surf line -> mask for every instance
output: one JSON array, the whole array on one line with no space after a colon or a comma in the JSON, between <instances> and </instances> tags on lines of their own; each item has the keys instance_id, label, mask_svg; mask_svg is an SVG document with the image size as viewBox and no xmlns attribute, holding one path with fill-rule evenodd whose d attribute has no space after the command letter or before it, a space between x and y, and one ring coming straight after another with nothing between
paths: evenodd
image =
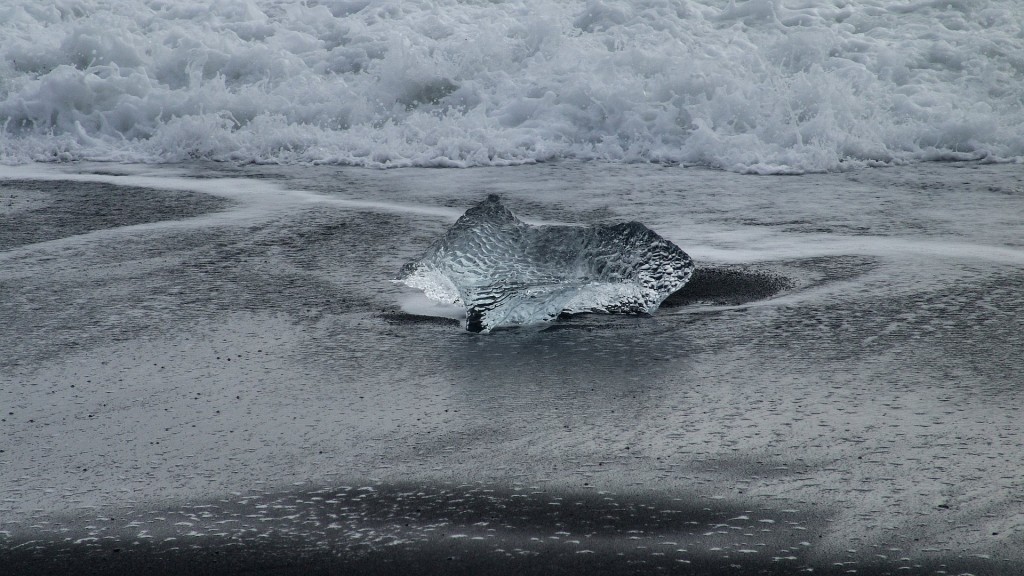
<instances>
[{"instance_id":1,"label":"surf line","mask_svg":"<svg viewBox=\"0 0 1024 576\"><path fill-rule=\"evenodd\" d=\"M381 201L348 199L305 190L294 189L264 180L232 177L201 179L180 176L178 170L165 175L109 174L70 172L54 167L24 166L9 166L0 172L0 180L28 180L35 181L100 183L118 186L200 193L240 202L248 208L260 208L272 211L313 203L329 205L344 209L410 214L433 217L454 221L463 214L459 209L424 205L414 205ZM219 213L238 211L237 207Z\"/></svg>"},{"instance_id":2,"label":"surf line","mask_svg":"<svg viewBox=\"0 0 1024 576\"><path fill-rule=\"evenodd\" d=\"M171 171L166 175L110 174L71 172L53 168L41 168L37 166L11 166L0 173L0 180L32 180L37 181L102 183L116 186L199 193L236 201L250 207L281 208L302 203L318 196L314 193L300 190L290 190L273 182L256 179L231 177L203 179L179 176L179 171Z\"/></svg>"},{"instance_id":3,"label":"surf line","mask_svg":"<svg viewBox=\"0 0 1024 576\"><path fill-rule=\"evenodd\" d=\"M304 190L288 188L277 183L258 179L231 177L202 179L180 176L178 170L170 171L168 175L106 174L63 171L55 167L41 168L37 166L9 166L0 173L0 180L23 180L101 183L118 186L200 193L241 202L249 210L241 210L237 207L214 213L220 216L219 220L250 220L269 213L280 214L281 210L311 204L322 204L344 209L434 217L454 222L464 213L458 208L346 198ZM571 223L523 218L524 222L534 225L576 225ZM185 220L138 225L150 227L185 222ZM209 220L210 214L186 220L198 223Z\"/></svg>"}]
</instances>

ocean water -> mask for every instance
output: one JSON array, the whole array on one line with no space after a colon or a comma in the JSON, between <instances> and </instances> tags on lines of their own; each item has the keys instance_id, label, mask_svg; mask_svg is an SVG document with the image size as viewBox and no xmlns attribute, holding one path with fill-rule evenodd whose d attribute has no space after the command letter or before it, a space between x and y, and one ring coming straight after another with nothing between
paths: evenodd
<instances>
[{"instance_id":1,"label":"ocean water","mask_svg":"<svg viewBox=\"0 0 1024 576\"><path fill-rule=\"evenodd\" d=\"M265 163L317 163L380 167L423 166L496 166L565 159L694 164L745 173L806 173L929 160L1021 161L1024 155L1024 15L1016 0L757 0L527 1L226 0L214 3L186 0L6 0L0 10L0 162L91 160L169 163L196 159Z\"/></svg>"},{"instance_id":2,"label":"ocean water","mask_svg":"<svg viewBox=\"0 0 1024 576\"><path fill-rule=\"evenodd\" d=\"M242 573L444 573L744 574L1024 573L1024 363L1024 14L1015 0L816 0L543 2L187 0L4 0L0 7L0 562L20 574ZM688 252L697 265L690 283L649 316L583 315L536 328L469 334L455 317L392 281L465 211L493 192L527 224L598 225L637 220Z\"/></svg>"}]
</instances>

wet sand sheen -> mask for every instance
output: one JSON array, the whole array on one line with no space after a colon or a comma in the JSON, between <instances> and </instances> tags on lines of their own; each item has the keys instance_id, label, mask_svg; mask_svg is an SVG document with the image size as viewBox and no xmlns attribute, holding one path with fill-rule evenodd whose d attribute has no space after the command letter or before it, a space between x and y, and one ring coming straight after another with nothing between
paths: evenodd
<instances>
[{"instance_id":1,"label":"wet sand sheen","mask_svg":"<svg viewBox=\"0 0 1024 576\"><path fill-rule=\"evenodd\" d=\"M695 496L669 498L592 490L563 492L522 485L507 487L390 484L368 481L319 489L299 488L285 492L256 492L162 509L138 506L107 509L104 516L59 517L23 532L25 540L5 551L5 560L24 574L129 574L141 569L148 574L313 574L345 572L384 574L576 574L646 574L665 571L675 574L792 574L801 572L882 574L935 572L940 569L966 571L986 566L977 558L954 558L890 548L868 559L851 551L826 561L810 554L813 539L827 520L799 510L771 508L749 510L721 500ZM15 531L15 542L21 541L22 531Z\"/></svg>"},{"instance_id":2,"label":"wet sand sheen","mask_svg":"<svg viewBox=\"0 0 1024 576\"><path fill-rule=\"evenodd\" d=\"M794 562L817 572L928 573L938 569L1000 574L1020 568L1019 418L1019 323L1024 282L1019 270L983 262L897 260L885 252L810 255L752 262L701 262L691 285L651 317L577 316L542 332L524 330L473 338L445 321L417 322L399 313L389 279L446 225L445 219L311 202L307 195L241 221L228 216L198 221L190 228L103 228L102 214L37 244L15 243L0 255L0 321L15 328L0 336L0 404L5 406L0 474L7 493L0 507L0 556L33 572L129 573L138 569L220 573L355 570L375 571L644 572L643 566L701 567L703 572L790 573ZM246 209L245 199L199 204L186 193L111 194L119 202L150 202L174 218ZM575 210L525 198L540 219L570 220ZM73 208L79 194L59 183L45 193L61 199L63 214L100 214ZM361 548L353 534L364 529L410 542ZM583 555L563 541L589 534L599 544ZM677 541L686 554L658 556L660 541ZM31 220L9 215L8 237L46 215ZM967 244L977 240L948 232L939 239ZM136 528L179 540L139 539ZM519 172L543 182L548 166ZM998 238L996 227L978 233ZM695 219L715 222L711 211Z\"/></svg>"}]
</instances>

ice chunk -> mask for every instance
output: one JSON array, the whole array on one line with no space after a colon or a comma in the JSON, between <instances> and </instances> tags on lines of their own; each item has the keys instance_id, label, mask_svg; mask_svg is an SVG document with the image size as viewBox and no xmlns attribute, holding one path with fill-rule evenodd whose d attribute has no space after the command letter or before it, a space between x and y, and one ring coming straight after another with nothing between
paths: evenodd
<instances>
[{"instance_id":1,"label":"ice chunk","mask_svg":"<svg viewBox=\"0 0 1024 576\"><path fill-rule=\"evenodd\" d=\"M637 222L584 227L568 226L531 226L520 221L502 204L495 194L469 210L420 258L403 266L397 282L422 290L432 301L465 306L467 314L467 330L486 333L496 328L548 322L560 315L590 312L635 314L654 312L664 299L688 282L694 267L691 258L678 247Z\"/></svg>"}]
</instances>

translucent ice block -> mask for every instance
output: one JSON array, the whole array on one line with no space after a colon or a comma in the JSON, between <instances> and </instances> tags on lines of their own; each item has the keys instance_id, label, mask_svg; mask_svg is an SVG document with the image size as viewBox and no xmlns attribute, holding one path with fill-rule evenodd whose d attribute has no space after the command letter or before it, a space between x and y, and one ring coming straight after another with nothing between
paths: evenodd
<instances>
[{"instance_id":1,"label":"translucent ice block","mask_svg":"<svg viewBox=\"0 0 1024 576\"><path fill-rule=\"evenodd\" d=\"M531 226L520 221L502 204L495 194L469 210L420 258L403 266L397 282L423 291L427 297L438 302L465 306L467 314L467 330L486 333L496 328L549 322L563 313L653 313L664 299L684 285L691 276L694 266L690 257L677 246L638 222L583 227L569 226Z\"/></svg>"}]
</instances>

